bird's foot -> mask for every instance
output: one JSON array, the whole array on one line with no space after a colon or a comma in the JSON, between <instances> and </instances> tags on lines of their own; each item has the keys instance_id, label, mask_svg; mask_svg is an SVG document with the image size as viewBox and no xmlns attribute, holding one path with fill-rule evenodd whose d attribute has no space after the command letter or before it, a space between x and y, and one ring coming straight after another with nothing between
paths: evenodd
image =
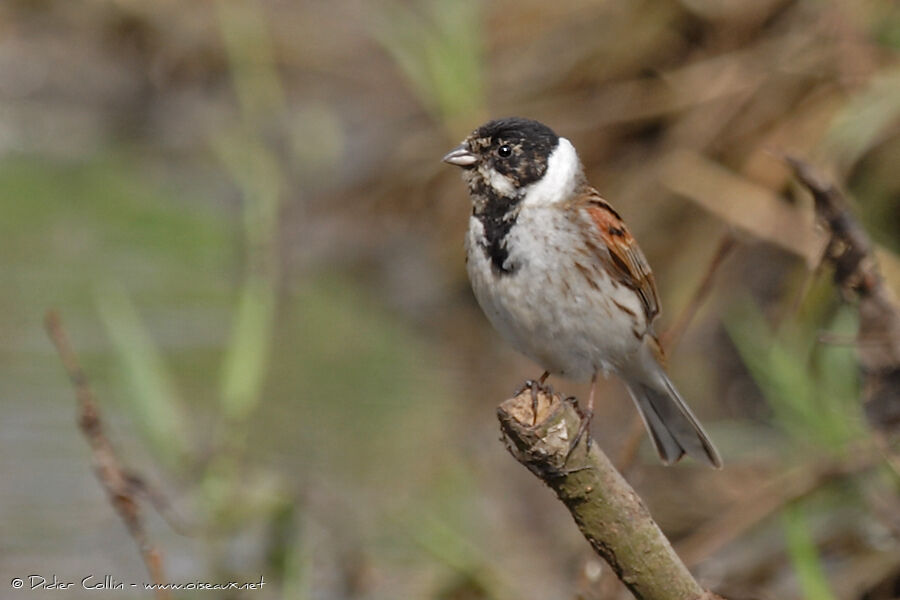
<instances>
[{"instance_id":1,"label":"bird's foot","mask_svg":"<svg viewBox=\"0 0 900 600\"><path fill-rule=\"evenodd\" d=\"M539 398L539 392L543 392L551 396L555 393L550 385L544 383L548 375L546 372L539 380L525 380L524 385L515 392L514 396L517 396L529 389L531 393L532 415L532 428L537 424Z\"/></svg>"}]
</instances>

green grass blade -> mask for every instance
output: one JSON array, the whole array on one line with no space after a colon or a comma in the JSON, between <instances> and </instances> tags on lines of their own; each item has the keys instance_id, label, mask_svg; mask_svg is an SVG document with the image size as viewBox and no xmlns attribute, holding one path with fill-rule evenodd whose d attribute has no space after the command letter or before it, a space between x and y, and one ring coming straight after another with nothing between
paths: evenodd
<instances>
[{"instance_id":1,"label":"green grass blade","mask_svg":"<svg viewBox=\"0 0 900 600\"><path fill-rule=\"evenodd\" d=\"M98 288L95 295L97 308L102 322L115 350L116 357L120 360L130 391L123 399L123 404L127 409L156 456L169 468L182 467L184 458L189 454L186 413L183 402L158 349L143 324L130 298L122 287L110 284Z\"/></svg>"},{"instance_id":2,"label":"green grass blade","mask_svg":"<svg viewBox=\"0 0 900 600\"><path fill-rule=\"evenodd\" d=\"M798 506L793 506L785 509L783 513L783 525L785 530L788 553L797 576L800 588L806 600L837 600L830 588L802 507Z\"/></svg>"},{"instance_id":3,"label":"green grass blade","mask_svg":"<svg viewBox=\"0 0 900 600\"><path fill-rule=\"evenodd\" d=\"M269 360L275 309L275 293L273 287L266 279L256 276L250 276L244 285L236 312L234 328L224 364L222 388L222 405L226 417L231 420L241 421L258 405Z\"/></svg>"}]
</instances>

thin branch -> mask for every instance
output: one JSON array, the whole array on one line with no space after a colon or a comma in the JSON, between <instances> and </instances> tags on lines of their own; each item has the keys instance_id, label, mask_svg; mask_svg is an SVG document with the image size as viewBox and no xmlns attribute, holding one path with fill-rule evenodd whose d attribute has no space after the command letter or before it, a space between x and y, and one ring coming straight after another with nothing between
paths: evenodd
<instances>
[{"instance_id":1,"label":"thin branch","mask_svg":"<svg viewBox=\"0 0 900 600\"><path fill-rule=\"evenodd\" d=\"M579 430L582 421L572 403L544 388L538 392L537 419L534 425L531 390L527 389L518 395L502 403L497 411L505 444L512 455L553 490L573 516L577 526L596 552L607 562L623 583L640 600L710 600L718 597L704 590L688 571L635 492L594 443L588 451L585 435L570 454L571 441Z\"/></svg>"},{"instance_id":2,"label":"thin branch","mask_svg":"<svg viewBox=\"0 0 900 600\"><path fill-rule=\"evenodd\" d=\"M791 166L797 179L812 193L817 215L831 233L824 259L833 265L835 282L845 301L857 303L860 320L856 343L860 366L863 372L865 409L870 422L881 434L889 437L900 432L900 333L900 306L880 274L872 243L867 233L850 211L841 191L817 170L797 157L785 156L784 160Z\"/></svg>"},{"instance_id":3,"label":"thin branch","mask_svg":"<svg viewBox=\"0 0 900 600\"><path fill-rule=\"evenodd\" d=\"M660 338L661 346L667 351L673 349L678 343L712 290L714 277L720 266L735 248L737 241L730 230L724 233L720 238L715 251L707 266L703 276L697 285L691 299L679 315L676 321ZM637 456L640 445L645 433L645 428L639 415L635 412L628 427L628 433L616 463L620 471L625 473L632 467Z\"/></svg>"},{"instance_id":4,"label":"thin branch","mask_svg":"<svg viewBox=\"0 0 900 600\"><path fill-rule=\"evenodd\" d=\"M72 348L58 312L50 310L45 317L45 327L50 338L56 348L65 369L75 389L78 411L78 424L90 446L95 474L106 492L111 504L125 524L138 549L153 582L159 585L166 583L161 554L149 540L140 515L140 507L137 498L141 491L140 478L125 469L104 432L100 413L94 401L93 392ZM157 589L155 595L158 600L167 600L171 597L167 590Z\"/></svg>"},{"instance_id":5,"label":"thin branch","mask_svg":"<svg viewBox=\"0 0 900 600\"><path fill-rule=\"evenodd\" d=\"M678 343L686 330L711 292L713 280L720 266L736 247L737 241L730 229L722 234L719 240L714 253L708 264L703 276L697 285L691 299L679 315L677 319L660 337L660 342L664 349L674 348Z\"/></svg>"},{"instance_id":6,"label":"thin branch","mask_svg":"<svg viewBox=\"0 0 900 600\"><path fill-rule=\"evenodd\" d=\"M847 459L816 464L805 464L783 474L753 491L748 495L702 525L689 536L677 544L678 553L688 565L696 565L748 531L754 526L787 505L808 496L827 484L862 472L883 464L883 458L876 448L869 446L863 447L847 453Z\"/></svg>"}]
</instances>

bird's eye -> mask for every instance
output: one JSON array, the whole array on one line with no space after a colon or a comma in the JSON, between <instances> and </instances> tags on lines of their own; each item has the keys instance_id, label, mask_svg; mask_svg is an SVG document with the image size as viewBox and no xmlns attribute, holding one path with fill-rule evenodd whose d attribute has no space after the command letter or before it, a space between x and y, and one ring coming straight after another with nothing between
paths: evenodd
<instances>
[{"instance_id":1,"label":"bird's eye","mask_svg":"<svg viewBox=\"0 0 900 600\"><path fill-rule=\"evenodd\" d=\"M498 148L497 153L501 158L505 158L511 156L512 152L512 148L509 145L505 144Z\"/></svg>"}]
</instances>

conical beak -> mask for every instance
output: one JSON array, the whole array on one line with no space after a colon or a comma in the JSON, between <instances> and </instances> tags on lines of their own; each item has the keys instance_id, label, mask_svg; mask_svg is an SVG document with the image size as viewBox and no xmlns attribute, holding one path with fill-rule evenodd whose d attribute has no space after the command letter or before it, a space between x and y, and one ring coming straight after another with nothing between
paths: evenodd
<instances>
[{"instance_id":1,"label":"conical beak","mask_svg":"<svg viewBox=\"0 0 900 600\"><path fill-rule=\"evenodd\" d=\"M477 156L470 152L466 143L463 143L445 155L442 160L444 162L461 167L467 167L473 165L477 160Z\"/></svg>"}]
</instances>

